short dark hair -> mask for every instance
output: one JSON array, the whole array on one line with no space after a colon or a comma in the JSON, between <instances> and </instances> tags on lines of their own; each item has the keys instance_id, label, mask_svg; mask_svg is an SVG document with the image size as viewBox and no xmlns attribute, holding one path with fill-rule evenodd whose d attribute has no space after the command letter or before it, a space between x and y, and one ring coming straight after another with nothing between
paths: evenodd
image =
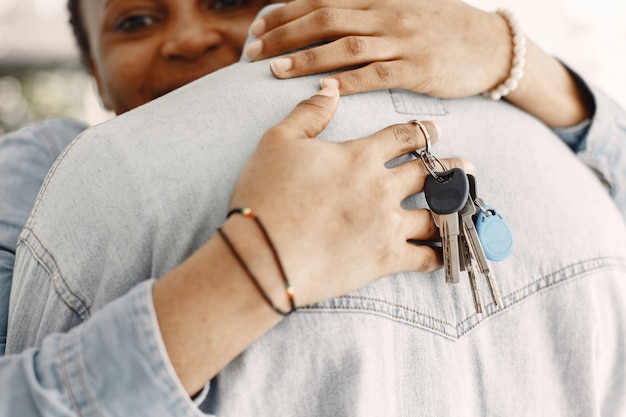
<instances>
[{"instance_id":1,"label":"short dark hair","mask_svg":"<svg viewBox=\"0 0 626 417\"><path fill-rule=\"evenodd\" d=\"M83 64L89 70L89 64L90 50L89 43L85 29L85 27L81 17L80 4L80 0L68 0L67 6L69 13L69 21L77 45L79 49L80 57Z\"/></svg>"}]
</instances>

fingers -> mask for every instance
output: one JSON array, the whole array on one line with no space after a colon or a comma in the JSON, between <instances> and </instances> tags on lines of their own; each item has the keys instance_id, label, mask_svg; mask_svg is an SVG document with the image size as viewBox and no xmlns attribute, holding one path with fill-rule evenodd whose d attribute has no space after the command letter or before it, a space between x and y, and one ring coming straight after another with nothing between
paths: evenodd
<instances>
[{"instance_id":1,"label":"fingers","mask_svg":"<svg viewBox=\"0 0 626 417\"><path fill-rule=\"evenodd\" d=\"M404 271L421 272L433 272L440 268L443 264L441 253L441 249L437 249L424 245L416 245L406 242L404 250L400 253L403 257Z\"/></svg>"},{"instance_id":2,"label":"fingers","mask_svg":"<svg viewBox=\"0 0 626 417\"><path fill-rule=\"evenodd\" d=\"M261 18L253 22L250 27L250 34L256 37L262 36L276 29L299 19L308 18L308 22L310 31L317 31L322 30L328 27L338 27L337 22L342 21L342 24L351 24L352 27L365 26L362 21L350 22L344 19L340 19L342 11L351 10L361 10L370 8L369 4L358 4L361 3L366 3L362 0L297 0L289 2L283 6L272 11L266 14Z\"/></svg>"},{"instance_id":3,"label":"fingers","mask_svg":"<svg viewBox=\"0 0 626 417\"><path fill-rule=\"evenodd\" d=\"M396 51L397 43L389 44L384 38L368 36L359 36L354 35L342 37L330 43L308 49L272 60L270 66L274 75L278 78L289 78L331 71L340 68L352 67L367 64L374 62L379 63L393 62L399 55ZM387 87L390 82L389 78L385 78ZM289 65L283 65L288 59Z\"/></svg>"},{"instance_id":4,"label":"fingers","mask_svg":"<svg viewBox=\"0 0 626 417\"><path fill-rule=\"evenodd\" d=\"M328 87L321 90L314 96L299 103L290 114L277 125L268 131L265 136L272 136L276 135L284 137L297 138L316 138L320 133L328 124L332 118L337 108L339 100L339 93L337 89L333 87Z\"/></svg>"},{"instance_id":5,"label":"fingers","mask_svg":"<svg viewBox=\"0 0 626 417\"><path fill-rule=\"evenodd\" d=\"M464 170L468 174L476 175L476 168L473 162L464 158L447 158L444 163L445 163L448 169L456 168L460 168Z\"/></svg>"},{"instance_id":6,"label":"fingers","mask_svg":"<svg viewBox=\"0 0 626 417\"><path fill-rule=\"evenodd\" d=\"M307 2L296 0L288 3L281 7L266 14L261 18L253 22L250 27L250 31L251 35L258 37L274 29L275 28L302 17L312 11L312 6Z\"/></svg>"},{"instance_id":7,"label":"fingers","mask_svg":"<svg viewBox=\"0 0 626 417\"><path fill-rule=\"evenodd\" d=\"M371 35L379 23L375 16L369 13L358 10L350 10L334 7L314 10L307 14L290 13L287 19L283 20L281 15L281 25L275 27L272 12L253 23L250 28L251 34L263 33L245 49L244 54L250 59L256 60L279 55L323 42L329 41L347 36L354 37ZM273 13L287 13L286 8L297 3L293 2L277 10ZM297 63L302 63L306 58L301 52L297 57ZM299 65L298 69L303 70L305 66Z\"/></svg>"},{"instance_id":8,"label":"fingers","mask_svg":"<svg viewBox=\"0 0 626 417\"><path fill-rule=\"evenodd\" d=\"M440 240L439 235L439 231L435 224L432 216L429 210L425 209L407 210L401 209L401 214L402 220L396 232L392 234L392 241L387 244L390 252L393 256L394 272L404 271L423 272L430 272L438 269L442 265L441 248L435 246L436 242Z\"/></svg>"},{"instance_id":9,"label":"fingers","mask_svg":"<svg viewBox=\"0 0 626 417\"><path fill-rule=\"evenodd\" d=\"M407 240L424 241L424 242L429 241L433 242L439 240L439 230L435 223L430 210L426 209L415 209L413 210L406 210L407 218L405 223L404 236Z\"/></svg>"},{"instance_id":10,"label":"fingers","mask_svg":"<svg viewBox=\"0 0 626 417\"><path fill-rule=\"evenodd\" d=\"M440 135L440 130L436 123L431 121L418 122L393 125L386 128L366 138L352 143L356 146L360 146L367 147L372 153L382 156L386 162L398 157L425 147L427 146L426 135L429 137L431 144L437 143Z\"/></svg>"},{"instance_id":11,"label":"fingers","mask_svg":"<svg viewBox=\"0 0 626 417\"><path fill-rule=\"evenodd\" d=\"M259 58L271 56L299 49L303 47L339 38L347 34L356 35L367 35L372 27L362 20L367 20L368 16L359 11L334 9L327 8L316 11L298 19L289 22L267 33L260 38L263 42L262 52Z\"/></svg>"},{"instance_id":12,"label":"fingers","mask_svg":"<svg viewBox=\"0 0 626 417\"><path fill-rule=\"evenodd\" d=\"M412 121L408 123L392 125L372 135L362 139L345 142L344 146L355 146L359 152L374 156L379 162L381 158L385 163L399 157L422 149L437 142L441 135L439 125L432 121ZM423 191L425 181L430 174L422 158L416 158L389 169L393 176L391 181L401 198L409 196ZM435 171L442 171L454 168L460 168L469 174L475 174L476 170L475 165L469 160L462 158L447 158L440 161L444 166L435 168Z\"/></svg>"},{"instance_id":13,"label":"fingers","mask_svg":"<svg viewBox=\"0 0 626 417\"><path fill-rule=\"evenodd\" d=\"M340 94L346 95L389 88L402 88L413 91L426 91L427 89L424 84L423 78L420 71L410 71L416 67L409 67L407 63L403 63L401 60L377 59L367 59L362 62L369 62L369 64L359 68L334 74L328 78L336 80L339 87ZM294 73L299 71L299 63L294 63L289 71L277 74L272 70L277 78L286 78ZM317 48L308 51L315 54ZM338 67L335 68L341 68L346 66ZM329 70L333 69L332 65Z\"/></svg>"},{"instance_id":14,"label":"fingers","mask_svg":"<svg viewBox=\"0 0 626 417\"><path fill-rule=\"evenodd\" d=\"M431 175L420 158L405 163L391 169L396 176L394 177L400 189L401 194L406 197L423 191L426 178ZM457 168L461 168L468 174L475 174L475 165L469 160L462 158L447 158L441 160L447 169ZM444 170L441 167L439 171Z\"/></svg>"}]
</instances>

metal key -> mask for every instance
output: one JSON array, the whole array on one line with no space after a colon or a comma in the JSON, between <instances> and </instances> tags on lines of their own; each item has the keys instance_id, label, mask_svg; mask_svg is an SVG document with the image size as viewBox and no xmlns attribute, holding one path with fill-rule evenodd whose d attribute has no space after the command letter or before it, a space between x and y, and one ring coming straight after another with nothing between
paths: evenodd
<instances>
[{"instance_id":1,"label":"metal key","mask_svg":"<svg viewBox=\"0 0 626 417\"><path fill-rule=\"evenodd\" d=\"M476 279L476 273L475 269L473 256L470 252L470 248L466 238L463 234L460 238L461 242L462 263L464 266L464 270L467 272L469 280L475 307L477 313L479 314L483 312L482 298L481 298Z\"/></svg>"},{"instance_id":2,"label":"metal key","mask_svg":"<svg viewBox=\"0 0 626 417\"><path fill-rule=\"evenodd\" d=\"M465 266L468 276L476 310L480 314L483 310L482 301L476 279L475 263L477 257L476 252L473 248L474 242L468 232L466 222L468 217L473 224L472 217L475 213L476 209L471 197L472 189L473 186L472 181L469 181L470 187L470 195L464 207L459 213L461 228L461 245ZM468 179L472 179L470 175L468 175Z\"/></svg>"},{"instance_id":3,"label":"metal key","mask_svg":"<svg viewBox=\"0 0 626 417\"><path fill-rule=\"evenodd\" d=\"M502 307L502 299L494 276L489 266L482 243L476 229L473 218L477 211L476 205L474 203L474 199L477 199L475 180L473 176L468 174L468 182L470 185L470 198L463 209L459 213L462 225L462 232L468 244L471 254L476 261L479 270L486 278L496 306Z\"/></svg>"},{"instance_id":4,"label":"metal key","mask_svg":"<svg viewBox=\"0 0 626 417\"><path fill-rule=\"evenodd\" d=\"M476 272L474 268L472 256L469 249L468 244L462 232L459 236L459 247L460 269L461 272L467 272L469 279L473 297L474 303L477 313L482 313L482 303L476 281Z\"/></svg>"},{"instance_id":5,"label":"metal key","mask_svg":"<svg viewBox=\"0 0 626 417\"><path fill-rule=\"evenodd\" d=\"M468 178L465 172L458 167L444 172L435 174L427 177L424 187L425 198L432 212L435 222L439 229L442 240L445 277L447 283L459 283L461 270L459 249L460 251L459 238L461 233L458 213L465 205L468 198L469 190Z\"/></svg>"}]
</instances>

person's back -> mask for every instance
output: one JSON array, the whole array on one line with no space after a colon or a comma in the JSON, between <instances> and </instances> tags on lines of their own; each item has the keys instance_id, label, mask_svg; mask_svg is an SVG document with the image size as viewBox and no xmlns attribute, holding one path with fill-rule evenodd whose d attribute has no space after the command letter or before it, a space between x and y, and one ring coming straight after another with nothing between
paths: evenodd
<instances>
[{"instance_id":1,"label":"person's back","mask_svg":"<svg viewBox=\"0 0 626 417\"><path fill-rule=\"evenodd\" d=\"M476 314L467 277L458 284L445 284L442 271L431 274L403 273L380 280L349 295L300 309L256 342L221 372L212 385L206 408L220 416L237 415L367 416L444 415L624 415L626 380L624 365L626 361L626 226L603 187L547 127L511 106L477 97L463 100L440 100L399 91L384 91L345 97L323 138L354 138L370 134L390 124L425 118L438 121L444 136L433 148L435 156L464 156L476 164L478 194L505 216L515 234L515 251L507 261L491 264L503 297L504 307L496 310L483 277L478 282L486 306L484 314ZM317 76L277 82L266 69L267 62L235 65L196 82L165 97L86 132L56 163L23 233L18 251L11 302L7 354L38 344L47 333L69 329L143 279L162 276L203 244L223 221L234 182L257 143L248 138L259 136L317 88ZM407 201L407 207L424 206L422 195ZM315 155L301 155L304 165Z\"/></svg>"},{"instance_id":2,"label":"person's back","mask_svg":"<svg viewBox=\"0 0 626 417\"><path fill-rule=\"evenodd\" d=\"M0 137L0 357L4 354L6 336L9 298L11 287L16 247L18 237L34 203L41 184L52 164L69 142L88 126L72 119L49 119L34 124L25 128Z\"/></svg>"}]
</instances>

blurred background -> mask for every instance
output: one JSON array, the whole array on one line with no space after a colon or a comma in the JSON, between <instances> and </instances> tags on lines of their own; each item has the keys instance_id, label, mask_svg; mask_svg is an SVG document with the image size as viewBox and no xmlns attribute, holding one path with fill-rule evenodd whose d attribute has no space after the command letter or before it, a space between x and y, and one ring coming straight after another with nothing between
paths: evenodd
<instances>
[{"instance_id":1,"label":"blurred background","mask_svg":"<svg viewBox=\"0 0 626 417\"><path fill-rule=\"evenodd\" d=\"M113 116L101 107L93 82L81 66L67 21L65 0L0 0L0 135L18 128L32 121L51 117L64 116L76 118L95 125ZM500 7L510 8L516 13L526 34L546 50L562 59L626 108L626 0L468 0L470 4L485 10L495 10Z\"/></svg>"}]
</instances>

